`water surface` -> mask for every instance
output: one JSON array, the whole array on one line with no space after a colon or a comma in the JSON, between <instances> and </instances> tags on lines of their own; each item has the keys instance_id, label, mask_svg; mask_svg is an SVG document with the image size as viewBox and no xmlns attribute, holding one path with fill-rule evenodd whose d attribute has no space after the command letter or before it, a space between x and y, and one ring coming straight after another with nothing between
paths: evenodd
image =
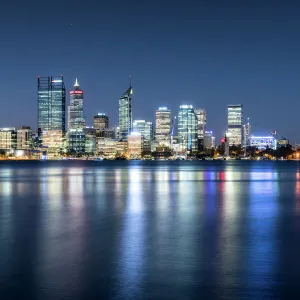
<instances>
[{"instance_id":1,"label":"water surface","mask_svg":"<svg viewBox=\"0 0 300 300\"><path fill-rule=\"evenodd\" d=\"M244 161L162 162L122 161L108 162L70 161L48 162L0 162L0 299L209 299L300 299L300 192L300 165L296 162L254 162Z\"/></svg>"}]
</instances>

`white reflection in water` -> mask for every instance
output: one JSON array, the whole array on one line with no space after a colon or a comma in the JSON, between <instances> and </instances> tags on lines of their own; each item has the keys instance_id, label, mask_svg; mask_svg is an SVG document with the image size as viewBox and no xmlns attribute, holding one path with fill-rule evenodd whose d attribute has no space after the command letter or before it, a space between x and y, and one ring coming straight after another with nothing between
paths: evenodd
<instances>
[{"instance_id":1,"label":"white reflection in water","mask_svg":"<svg viewBox=\"0 0 300 300\"><path fill-rule=\"evenodd\" d=\"M0 170L0 180L1 178L0 185L0 195L7 196L11 196L12 192L13 183L12 178L12 169L8 168L3 168L5 169Z\"/></svg>"},{"instance_id":2,"label":"white reflection in water","mask_svg":"<svg viewBox=\"0 0 300 300\"><path fill-rule=\"evenodd\" d=\"M124 215L124 223L122 227L121 238L121 248L119 252L120 261L119 262L118 272L120 280L118 289L121 299L129 298L138 299L138 295L140 290L140 284L143 278L142 270L145 263L145 260L146 216L143 211L142 197L143 197L142 187L141 170L137 169L130 169L129 171L128 196L126 200L127 204L126 211Z\"/></svg>"}]
</instances>

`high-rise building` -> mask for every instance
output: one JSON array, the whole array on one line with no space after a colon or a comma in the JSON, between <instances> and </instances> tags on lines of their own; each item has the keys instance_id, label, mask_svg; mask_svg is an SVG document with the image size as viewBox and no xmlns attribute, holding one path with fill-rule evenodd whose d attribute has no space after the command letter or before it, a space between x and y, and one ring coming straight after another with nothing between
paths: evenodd
<instances>
[{"instance_id":1,"label":"high-rise building","mask_svg":"<svg viewBox=\"0 0 300 300\"><path fill-rule=\"evenodd\" d=\"M156 112L156 125L155 138L158 145L159 146L161 146L170 147L171 137L171 111L166 107L160 107Z\"/></svg>"},{"instance_id":2,"label":"high-rise building","mask_svg":"<svg viewBox=\"0 0 300 300\"><path fill-rule=\"evenodd\" d=\"M147 122L144 120L135 120L133 123L133 132L137 132L141 134L143 141L143 151L146 152L151 152L151 143L153 139L153 123L151 122Z\"/></svg>"},{"instance_id":3,"label":"high-rise building","mask_svg":"<svg viewBox=\"0 0 300 300\"><path fill-rule=\"evenodd\" d=\"M247 118L247 123L243 125L243 147L251 146L250 145L251 129L250 120L251 119Z\"/></svg>"},{"instance_id":4,"label":"high-rise building","mask_svg":"<svg viewBox=\"0 0 300 300\"><path fill-rule=\"evenodd\" d=\"M215 137L213 136L213 132L211 131L205 131L204 136L204 148L209 149L214 148L215 146Z\"/></svg>"},{"instance_id":5,"label":"high-rise building","mask_svg":"<svg viewBox=\"0 0 300 300\"><path fill-rule=\"evenodd\" d=\"M16 149L17 141L17 133L15 129L16 128L0 128L0 149L3 150L9 150Z\"/></svg>"},{"instance_id":6,"label":"high-rise building","mask_svg":"<svg viewBox=\"0 0 300 300\"><path fill-rule=\"evenodd\" d=\"M181 105L179 109L178 116L178 142L180 146L181 150L195 151L198 149L197 132L197 126L198 124L196 115L194 111L193 106L189 105Z\"/></svg>"},{"instance_id":7,"label":"high-rise building","mask_svg":"<svg viewBox=\"0 0 300 300\"><path fill-rule=\"evenodd\" d=\"M69 114L68 115L68 128L73 129L82 129L84 128L86 123L84 114L83 105L83 92L80 88L77 78L76 79L73 90L70 91L70 103L68 109Z\"/></svg>"},{"instance_id":8,"label":"high-rise building","mask_svg":"<svg viewBox=\"0 0 300 300\"><path fill-rule=\"evenodd\" d=\"M33 134L32 129L28 126L22 126L21 128L17 130L17 149L25 150L30 149L33 147Z\"/></svg>"},{"instance_id":9,"label":"high-rise building","mask_svg":"<svg viewBox=\"0 0 300 300\"><path fill-rule=\"evenodd\" d=\"M47 147L57 146L62 147L63 138L65 133L65 87L64 83L63 76L58 77L38 77L38 128L41 128L42 134L43 145ZM53 137L56 142L54 146L51 143ZM47 137L51 137L50 139Z\"/></svg>"},{"instance_id":10,"label":"high-rise building","mask_svg":"<svg viewBox=\"0 0 300 300\"><path fill-rule=\"evenodd\" d=\"M243 132L242 128L243 122L243 107L240 103L235 105L228 105L228 125L227 136L229 139L229 144L230 146L235 145L237 145L235 146L242 145L243 138L242 140Z\"/></svg>"},{"instance_id":11,"label":"high-rise building","mask_svg":"<svg viewBox=\"0 0 300 300\"><path fill-rule=\"evenodd\" d=\"M107 116L103 113L98 113L98 115L94 116L94 119L93 126L96 131L96 136L99 137L104 137L106 136L105 131L107 131L109 127L109 120L108 116Z\"/></svg>"},{"instance_id":12,"label":"high-rise building","mask_svg":"<svg viewBox=\"0 0 300 300\"><path fill-rule=\"evenodd\" d=\"M201 108L198 108L194 110L197 118L197 133L198 145L198 149L199 151L203 150L204 146L204 139L206 128L206 113L205 109Z\"/></svg>"},{"instance_id":13,"label":"high-rise building","mask_svg":"<svg viewBox=\"0 0 300 300\"><path fill-rule=\"evenodd\" d=\"M85 135L84 130L86 122L85 120L83 106L83 92L80 88L77 78L76 79L73 90L70 91L70 103L68 109L68 128L67 139L69 151L73 151L77 153L85 153Z\"/></svg>"},{"instance_id":14,"label":"high-rise building","mask_svg":"<svg viewBox=\"0 0 300 300\"><path fill-rule=\"evenodd\" d=\"M119 131L119 138L126 141L128 136L132 131L132 89L131 82L129 87L120 98L119 101L119 119L118 123Z\"/></svg>"}]
</instances>

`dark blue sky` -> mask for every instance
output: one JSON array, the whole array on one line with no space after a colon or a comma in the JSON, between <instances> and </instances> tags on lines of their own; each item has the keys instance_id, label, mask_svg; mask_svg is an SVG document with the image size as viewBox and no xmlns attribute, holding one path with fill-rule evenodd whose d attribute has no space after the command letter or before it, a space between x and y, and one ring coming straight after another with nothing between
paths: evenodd
<instances>
[{"instance_id":1,"label":"dark blue sky","mask_svg":"<svg viewBox=\"0 0 300 300\"><path fill-rule=\"evenodd\" d=\"M132 74L134 92L133 105L133 119L153 120L157 106L168 106L176 115L179 104L191 104L197 107L204 107L207 111L208 127L214 131L218 139L227 127L227 104L243 103L244 107L244 116L252 119L254 133L267 134L273 129L295 141L300 143L300 134L298 120L300 109L300 5L295 1L144 1L76 1L41 1L1 1L0 20L1 53L0 58L1 101L0 126L13 126L30 125L36 128L37 95L36 76L64 75L67 89L71 89L76 77L85 93L85 112L88 124L92 125L92 116L99 112L105 112L111 117L112 125L117 121L118 99L128 85L128 75Z\"/></svg>"}]
</instances>

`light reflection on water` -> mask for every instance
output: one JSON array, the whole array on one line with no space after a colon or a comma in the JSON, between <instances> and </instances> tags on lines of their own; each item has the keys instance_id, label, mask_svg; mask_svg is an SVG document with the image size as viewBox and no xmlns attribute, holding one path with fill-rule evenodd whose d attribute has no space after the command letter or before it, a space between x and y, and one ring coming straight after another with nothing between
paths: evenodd
<instances>
[{"instance_id":1,"label":"light reflection on water","mask_svg":"<svg viewBox=\"0 0 300 300\"><path fill-rule=\"evenodd\" d=\"M101 163L83 162L41 163L4 163L0 170L0 294L43 299L82 299L102 296L108 299L199 299L199 295L207 299L272 299L284 295L288 280L299 277L298 260L293 260L294 251L300 248L300 241L296 239L300 226L298 218L300 210L300 177L298 163L283 164L268 162L182 162L178 163L156 162L105 162Z\"/></svg>"}]
</instances>

